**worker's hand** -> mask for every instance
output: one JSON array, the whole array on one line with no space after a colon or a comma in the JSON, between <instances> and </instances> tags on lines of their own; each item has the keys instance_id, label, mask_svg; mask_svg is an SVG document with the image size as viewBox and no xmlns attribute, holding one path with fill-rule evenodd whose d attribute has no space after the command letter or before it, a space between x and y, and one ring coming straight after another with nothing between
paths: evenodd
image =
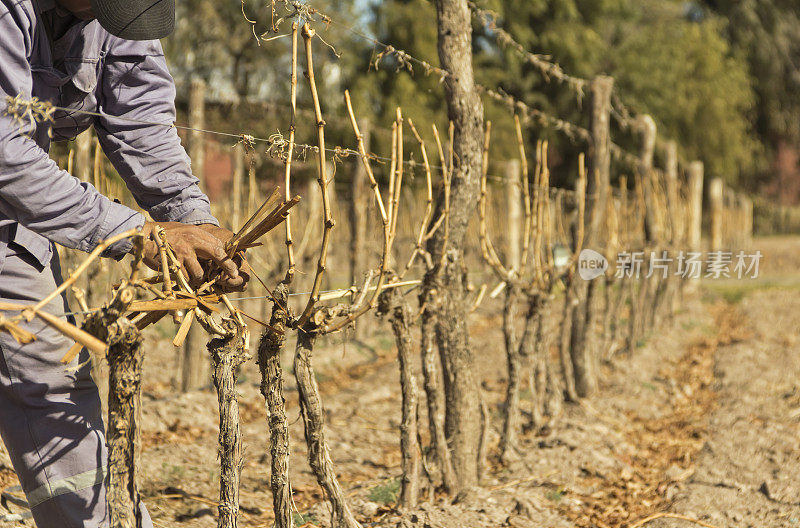
<instances>
[{"instance_id":1,"label":"worker's hand","mask_svg":"<svg viewBox=\"0 0 800 528\"><path fill-rule=\"evenodd\" d=\"M248 283L250 279L249 267L245 259L244 250L236 253L232 258L238 269L239 275L243 280L232 283L224 281L217 281L217 284L227 291L243 291ZM198 226L217 238L225 244L234 236L234 233L227 229L211 224L202 224Z\"/></svg>"},{"instance_id":2,"label":"worker's hand","mask_svg":"<svg viewBox=\"0 0 800 528\"><path fill-rule=\"evenodd\" d=\"M225 253L223 241L203 227L175 222L146 222L141 232L145 236L144 253L144 262L153 269L161 270L161 260L157 245L151 235L156 225L164 229L167 241L172 249L184 273L193 285L199 285L212 273L217 270L221 270L217 283L227 289L241 289L247 281L239 271L239 265Z\"/></svg>"},{"instance_id":3,"label":"worker's hand","mask_svg":"<svg viewBox=\"0 0 800 528\"><path fill-rule=\"evenodd\" d=\"M234 236L234 233L224 228L211 224L202 224L197 226L210 234L214 236L225 244Z\"/></svg>"}]
</instances>

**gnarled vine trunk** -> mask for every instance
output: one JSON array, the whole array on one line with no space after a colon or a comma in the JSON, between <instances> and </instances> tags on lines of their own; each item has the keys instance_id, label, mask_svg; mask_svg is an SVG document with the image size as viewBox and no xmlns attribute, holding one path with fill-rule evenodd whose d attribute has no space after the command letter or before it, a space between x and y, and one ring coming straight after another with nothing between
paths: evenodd
<instances>
[{"instance_id":1,"label":"gnarled vine trunk","mask_svg":"<svg viewBox=\"0 0 800 528\"><path fill-rule=\"evenodd\" d=\"M143 358L141 331L123 315L134 296L133 289L123 287L109 305L87 317L83 326L87 332L108 343L109 381L109 399L107 433L108 453L108 479L106 491L106 498L109 510L111 528L139 528L142 522L139 493L136 476L139 459L136 449L140 426L138 419L141 402L141 377Z\"/></svg>"},{"instance_id":2,"label":"gnarled vine trunk","mask_svg":"<svg viewBox=\"0 0 800 528\"><path fill-rule=\"evenodd\" d=\"M501 440L501 458L505 463L517 457L518 442L517 437L521 422L520 399L520 393L523 376L523 355L520 350L521 344L525 343L529 336L527 318L525 329L521 338L517 334L517 325L519 302L519 291L517 286L508 283L506 290L506 295L503 310L503 332L506 355L508 380L506 392L503 422L503 434Z\"/></svg>"},{"instance_id":3,"label":"gnarled vine trunk","mask_svg":"<svg viewBox=\"0 0 800 528\"><path fill-rule=\"evenodd\" d=\"M291 528L293 524L291 506L291 486L289 478L289 428L286 416L285 400L283 388L283 373L280 362L285 343L288 318L287 308L288 290L285 284L280 284L273 292L273 307L269 325L262 335L258 349L258 363L261 376L260 390L265 399L267 410L270 439L271 468L270 479L275 517L275 528Z\"/></svg>"},{"instance_id":4,"label":"gnarled vine trunk","mask_svg":"<svg viewBox=\"0 0 800 528\"><path fill-rule=\"evenodd\" d=\"M418 437L418 394L417 379L412 367L412 342L410 326L412 317L408 306L403 300L399 289L393 288L381 294L378 307L378 314L389 314L397 348L402 398L401 411L400 440L403 476L402 474L400 501L401 506L408 509L416 507L419 495L419 480L421 464Z\"/></svg>"},{"instance_id":5,"label":"gnarled vine trunk","mask_svg":"<svg viewBox=\"0 0 800 528\"><path fill-rule=\"evenodd\" d=\"M345 495L338 481L324 436L324 421L323 408L317 383L311 361L316 337L316 326L312 318L298 330L298 334L294 364L295 375L297 382L300 401L300 407L304 425L304 430L308 451L308 460L318 482L331 506L331 527L336 528L360 528L347 503Z\"/></svg>"},{"instance_id":6,"label":"gnarled vine trunk","mask_svg":"<svg viewBox=\"0 0 800 528\"><path fill-rule=\"evenodd\" d=\"M420 346L424 388L426 396L430 439L430 452L429 457L435 458L435 465L439 470L443 485L448 492L453 492L457 486L450 451L447 444L444 426L444 402L441 384L440 359L435 336L436 319L435 312L428 303L435 302L429 293L423 293L420 298L424 307L420 327Z\"/></svg>"},{"instance_id":7,"label":"gnarled vine trunk","mask_svg":"<svg viewBox=\"0 0 800 528\"><path fill-rule=\"evenodd\" d=\"M448 238L443 273L426 273L425 283L428 289L437 289L441 298L441 306L436 324L438 345L440 349L446 402L445 430L452 456L457 491L474 487L478 482L478 456L481 431L479 386L475 374L474 358L470 348L467 321L466 283L462 268L463 264L464 241L467 224L474 210L480 181L483 132L483 105L474 83L472 63L472 19L466 0L437 0L438 49L441 66L448 74L444 80L449 119L453 124L453 160ZM438 230L428 243L428 251L437 262L445 250L445 230ZM438 208L441 214L441 199Z\"/></svg>"},{"instance_id":8,"label":"gnarled vine trunk","mask_svg":"<svg viewBox=\"0 0 800 528\"><path fill-rule=\"evenodd\" d=\"M210 340L208 347L214 368L213 381L218 395L219 413L220 499L218 509L219 513L218 528L235 528L238 524L240 479L242 463L242 444L238 398L236 391L237 368L249 358L244 346L246 330L241 330L229 338L218 338Z\"/></svg>"}]
</instances>

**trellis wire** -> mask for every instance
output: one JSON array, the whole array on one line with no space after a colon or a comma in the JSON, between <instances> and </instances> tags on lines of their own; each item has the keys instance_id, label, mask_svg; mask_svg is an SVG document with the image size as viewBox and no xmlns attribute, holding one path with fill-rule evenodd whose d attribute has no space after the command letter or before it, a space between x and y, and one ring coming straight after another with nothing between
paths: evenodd
<instances>
[{"instance_id":1,"label":"trellis wire","mask_svg":"<svg viewBox=\"0 0 800 528\"><path fill-rule=\"evenodd\" d=\"M237 134L208 129L197 128L181 125L110 115L91 111L65 108L40 101L19 99L8 97L7 100L17 100L18 104L29 106L33 104L50 110L70 112L74 114L79 114L105 118L111 117L124 122L177 129L234 138L240 141L264 143L271 146L283 146L287 142L279 132L268 138L257 137L247 134ZM334 159L340 157L361 156L356 150L346 147L337 146L325 149L327 153L333 154ZM308 151L317 152L319 147L315 145L303 144L295 144L295 148L301 151L298 155L298 159ZM377 161L390 162L391 158L380 156L370 153L369 158ZM414 167L419 164L413 160L403 161L406 166ZM13 109L10 105L6 112L13 116ZM441 166L431 164L431 168L442 170ZM277 151L282 154L282 149ZM268 149L268 153L273 152Z\"/></svg>"},{"instance_id":2,"label":"trellis wire","mask_svg":"<svg viewBox=\"0 0 800 528\"><path fill-rule=\"evenodd\" d=\"M584 87L589 84L589 80L567 74L559 64L547 60L551 57L530 52L523 45L518 42L506 31L497 24L498 14L490 10L481 8L474 1L468 0L468 4L473 14L487 27L495 33L498 42L513 49L520 56L539 70L544 78L548 82L553 78L571 87L580 101L584 96Z\"/></svg>"},{"instance_id":3,"label":"trellis wire","mask_svg":"<svg viewBox=\"0 0 800 528\"><path fill-rule=\"evenodd\" d=\"M310 11L321 16L324 23L337 25L350 33L383 49L379 56L373 62L377 65L383 57L393 55L398 59L399 69L405 68L412 74L411 62L421 66L427 74L434 73L440 76L440 82L451 76L448 72L428 62L390 44L383 42L329 16L323 14L308 3L294 1L289 2L296 11L286 18ZM489 96L514 108L519 109L544 126L562 132L573 142L579 139L589 142L591 134L584 128L532 107L499 89L495 90L476 83L476 88ZM544 74L546 79L550 76L565 82L575 90L579 98L583 98L583 87L590 83L589 80L569 75L556 63L547 61L543 56L529 52L506 32L498 27L493 21L490 27L504 35L503 40L525 56ZM612 154L615 158L629 161L637 157L612 142ZM624 128L629 128L634 119L616 94L615 102L620 109L620 115L626 119ZM490 11L480 9L475 3L470 1L470 6L473 12L488 19L497 19ZM440 171L442 167L430 166Z\"/></svg>"}]
</instances>

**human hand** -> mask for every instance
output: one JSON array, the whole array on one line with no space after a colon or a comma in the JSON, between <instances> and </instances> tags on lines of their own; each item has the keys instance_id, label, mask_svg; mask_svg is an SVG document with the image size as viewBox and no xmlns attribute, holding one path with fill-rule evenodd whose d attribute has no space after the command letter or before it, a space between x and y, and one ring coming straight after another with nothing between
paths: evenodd
<instances>
[{"instance_id":1,"label":"human hand","mask_svg":"<svg viewBox=\"0 0 800 528\"><path fill-rule=\"evenodd\" d=\"M232 257L233 262L237 265L239 276L243 279L243 283L229 283L222 281L217 281L217 284L227 291L243 291L250 280L249 266L244 255L245 251L241 250ZM235 234L227 229L211 224L202 224L197 226L219 239L225 245Z\"/></svg>"},{"instance_id":2,"label":"human hand","mask_svg":"<svg viewBox=\"0 0 800 528\"><path fill-rule=\"evenodd\" d=\"M198 226L174 222L146 222L142 229L142 233L145 237L143 262L153 269L161 270L161 263L158 247L151 235L157 225L164 230L165 236L184 274L193 285L199 285L212 271L212 263L221 270L216 283L226 289L242 289L249 278L239 272L240 265L228 256L224 248L224 241L207 228L217 226Z\"/></svg>"},{"instance_id":3,"label":"human hand","mask_svg":"<svg viewBox=\"0 0 800 528\"><path fill-rule=\"evenodd\" d=\"M197 226L210 234L214 236L221 241L222 241L223 245L229 241L234 235L234 233L227 229L217 226L213 224L201 224Z\"/></svg>"}]
</instances>

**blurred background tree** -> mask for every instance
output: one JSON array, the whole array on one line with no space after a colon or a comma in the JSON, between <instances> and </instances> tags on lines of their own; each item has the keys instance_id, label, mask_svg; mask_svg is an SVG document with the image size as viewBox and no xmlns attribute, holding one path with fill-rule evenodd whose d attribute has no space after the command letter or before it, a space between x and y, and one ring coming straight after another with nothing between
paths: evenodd
<instances>
[{"instance_id":1,"label":"blurred background tree","mask_svg":"<svg viewBox=\"0 0 800 528\"><path fill-rule=\"evenodd\" d=\"M800 136L800 23L796 0L737 0L731 1L631 0L477 0L478 6L495 11L498 24L529 51L553 57L570 74L589 79L601 73L615 76L618 96L635 112L652 114L662 137L677 138L684 158L704 160L708 177L721 176L734 185L765 193L781 191L788 201L800 198L797 147ZM435 9L431 0L319 0L312 4L333 19L333 24L315 26L332 48L320 46L315 52L330 141L344 146L354 144L342 104L342 90L351 89L358 114L374 121L373 150L386 156L389 148L388 130L398 104L429 141L431 122L446 130L446 114L439 78L417 63L404 63L398 54L387 53L373 38L437 66ZM174 75L182 82L199 75L210 83L215 98L231 100L251 99L278 103L273 112L246 112L232 121L225 115L222 126L266 134L288 129L289 23L284 23L273 40L257 40L270 26L270 1L218 2L211 0L187 0L180 3L179 29L165 44ZM483 86L501 89L533 107L585 126L588 102L557 82L547 82L538 71L515 52L498 45L493 29L475 23L474 44L477 81ZM526 124L525 135L530 156L539 137L551 140L551 162L555 184L570 185L580 145L573 145L559 133ZM486 117L494 122L493 154L497 160L518 156L509 108L486 100ZM615 141L635 152L636 139L626 132L615 130ZM308 109L309 101L301 76L299 107ZM301 140L312 140L313 127L301 127ZM244 20L243 12L256 24L252 27Z\"/></svg>"},{"instance_id":2,"label":"blurred background tree","mask_svg":"<svg viewBox=\"0 0 800 528\"><path fill-rule=\"evenodd\" d=\"M704 5L727 21L725 33L732 46L748 65L757 101L752 121L759 138L766 150L768 163L744 182L750 191L765 191L781 198L787 203L797 203L800 199L800 167L798 163L798 144L800 140L800 8L796 0L705 0Z\"/></svg>"},{"instance_id":3,"label":"blurred background tree","mask_svg":"<svg viewBox=\"0 0 800 528\"><path fill-rule=\"evenodd\" d=\"M725 24L721 18L706 13L694 17L682 2L626 0L583 1L579 0L537 0L520 4L511 0L490 0L500 17L500 25L526 48L549 55L570 74L589 79L601 73L615 76L617 92L634 113L649 113L656 119L661 136L678 138L684 157L704 159L709 176L722 176L734 184L741 172L752 172L759 147L751 129L754 100L746 63L734 54L725 37ZM563 85L543 80L541 74L511 50L501 55L489 56L487 63L495 63L487 83L499 84L506 91L531 105L573 122L586 124L586 107ZM617 133L616 141L636 152L636 140ZM548 132L561 152L570 152L561 136ZM574 165L575 148L567 158L567 170ZM491 31L487 31L487 40L491 40Z\"/></svg>"},{"instance_id":4,"label":"blurred background tree","mask_svg":"<svg viewBox=\"0 0 800 528\"><path fill-rule=\"evenodd\" d=\"M165 50L170 60L171 71L179 83L185 84L193 78L201 78L209 84L210 90L209 97L228 100L245 99L250 96L263 96L279 85L276 73L282 70L275 68L266 68L268 64L286 63L287 57L282 46L260 45L257 36L266 31L269 14L269 4L261 0L243 0L241 5L237 2L220 2L212 0L186 0L177 3L177 21L175 33L165 41ZM251 30L244 14L250 19L263 22Z\"/></svg>"}]
</instances>

